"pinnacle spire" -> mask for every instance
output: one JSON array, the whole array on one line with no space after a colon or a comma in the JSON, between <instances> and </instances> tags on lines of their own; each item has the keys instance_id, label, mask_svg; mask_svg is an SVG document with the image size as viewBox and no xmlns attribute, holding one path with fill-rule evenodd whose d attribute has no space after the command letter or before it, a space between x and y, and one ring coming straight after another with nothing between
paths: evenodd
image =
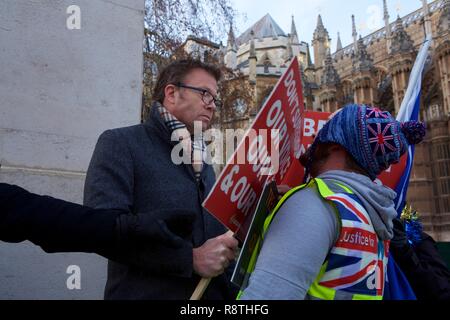
<instances>
[{"instance_id":1,"label":"pinnacle spire","mask_svg":"<svg viewBox=\"0 0 450 320\"><path fill-rule=\"evenodd\" d=\"M423 5L424 13L425 15L429 14L430 10L429 12L429 8L427 0L421 0ZM444 3L444 7L445 5L446 2L447 4L448 0L447 0Z\"/></svg>"},{"instance_id":2,"label":"pinnacle spire","mask_svg":"<svg viewBox=\"0 0 450 320\"><path fill-rule=\"evenodd\" d=\"M336 51L338 51L342 50L343 46L342 47L342 42L340 36L340 32L338 32L337 41L337 47Z\"/></svg>"},{"instance_id":3,"label":"pinnacle spire","mask_svg":"<svg viewBox=\"0 0 450 320\"><path fill-rule=\"evenodd\" d=\"M322 18L320 13L318 16L318 19L317 28L324 28L324 27L323 23Z\"/></svg>"},{"instance_id":4,"label":"pinnacle spire","mask_svg":"<svg viewBox=\"0 0 450 320\"><path fill-rule=\"evenodd\" d=\"M232 50L237 51L237 47L235 37L233 30L233 27L231 23L228 35L227 47L227 51L231 51Z\"/></svg>"},{"instance_id":5,"label":"pinnacle spire","mask_svg":"<svg viewBox=\"0 0 450 320\"><path fill-rule=\"evenodd\" d=\"M290 39L292 44L298 44L299 42L299 40L296 27L295 24L294 17L292 14L292 21L291 26Z\"/></svg>"},{"instance_id":6,"label":"pinnacle spire","mask_svg":"<svg viewBox=\"0 0 450 320\"><path fill-rule=\"evenodd\" d=\"M340 82L340 78L335 68L334 67L330 49L328 48L327 47L326 53L326 57L324 63L324 72L321 78L321 84L330 86L331 85L335 85L339 83Z\"/></svg>"},{"instance_id":7,"label":"pinnacle spire","mask_svg":"<svg viewBox=\"0 0 450 320\"><path fill-rule=\"evenodd\" d=\"M250 50L249 55L250 53L249 59L254 58L256 59L256 55L255 44L254 37L255 35L254 30L251 30L250 36L251 34L250 46Z\"/></svg>"},{"instance_id":8,"label":"pinnacle spire","mask_svg":"<svg viewBox=\"0 0 450 320\"><path fill-rule=\"evenodd\" d=\"M355 53L353 57L353 67L354 71L358 71L359 72L368 70L372 70L373 66L373 61L370 55L368 54L366 45L361 35L360 36L360 37L358 41L357 40L357 45Z\"/></svg>"},{"instance_id":9,"label":"pinnacle spire","mask_svg":"<svg viewBox=\"0 0 450 320\"><path fill-rule=\"evenodd\" d=\"M390 18L388 10L387 1L388 0L383 0L384 12L384 17L386 36L387 40L388 52L389 50L390 44L391 30L391 26L389 20Z\"/></svg>"},{"instance_id":10,"label":"pinnacle spire","mask_svg":"<svg viewBox=\"0 0 450 320\"><path fill-rule=\"evenodd\" d=\"M414 51L414 44L410 37L406 31L403 25L403 21L399 16L396 21L396 27L392 35L393 40L391 44L390 53L392 54L399 53L405 53Z\"/></svg>"},{"instance_id":11,"label":"pinnacle spire","mask_svg":"<svg viewBox=\"0 0 450 320\"><path fill-rule=\"evenodd\" d=\"M298 36L295 24L294 17L292 14L291 32L292 37L293 36L297 36L298 38Z\"/></svg>"},{"instance_id":12,"label":"pinnacle spire","mask_svg":"<svg viewBox=\"0 0 450 320\"><path fill-rule=\"evenodd\" d=\"M390 16L389 15L387 3L387 0L383 0L384 14L384 19L389 21Z\"/></svg>"},{"instance_id":13,"label":"pinnacle spire","mask_svg":"<svg viewBox=\"0 0 450 320\"><path fill-rule=\"evenodd\" d=\"M356 29L355 17L356 16L352 15L352 34L354 42L354 51L356 55L357 49L358 51L357 37L358 35Z\"/></svg>"},{"instance_id":14,"label":"pinnacle spire","mask_svg":"<svg viewBox=\"0 0 450 320\"><path fill-rule=\"evenodd\" d=\"M319 13L317 26L314 32L314 39L316 39L322 41L329 41L329 35L327 30L324 26L321 15Z\"/></svg>"}]
</instances>

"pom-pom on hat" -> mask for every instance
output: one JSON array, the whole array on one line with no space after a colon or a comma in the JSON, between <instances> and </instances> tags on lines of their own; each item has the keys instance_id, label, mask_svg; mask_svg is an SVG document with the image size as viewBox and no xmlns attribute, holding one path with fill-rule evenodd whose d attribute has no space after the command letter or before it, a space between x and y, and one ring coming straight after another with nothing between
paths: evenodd
<instances>
[{"instance_id":1,"label":"pom-pom on hat","mask_svg":"<svg viewBox=\"0 0 450 320\"><path fill-rule=\"evenodd\" d=\"M377 108L370 107L363 105L348 105L335 114L319 132L312 146L308 156L307 175L312 164L314 151L318 144L323 143L335 143L340 145L346 149L352 156L359 166L366 171L371 179L375 180L378 175L392 164L398 163L400 158L407 150L409 145L417 144L421 142L425 136L426 130L424 123L414 121L403 123L396 121L389 112L383 111Z\"/></svg>"}]
</instances>

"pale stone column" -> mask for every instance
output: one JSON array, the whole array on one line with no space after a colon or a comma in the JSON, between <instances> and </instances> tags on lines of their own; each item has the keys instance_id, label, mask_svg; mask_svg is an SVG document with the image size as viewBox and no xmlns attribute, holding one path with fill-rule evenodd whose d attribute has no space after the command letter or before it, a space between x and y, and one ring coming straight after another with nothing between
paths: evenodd
<instances>
[{"instance_id":1,"label":"pale stone column","mask_svg":"<svg viewBox=\"0 0 450 320\"><path fill-rule=\"evenodd\" d=\"M137 124L140 120L142 93L144 0L110 1L77 0L35 1L1 0L0 4L1 20L0 35L2 46L0 53L0 163L0 181L19 185L31 191L81 203L85 174L96 142L101 132L107 129ZM78 254L47 254L30 243L18 244L8 244L0 243L0 299L102 299L106 275L106 261L96 255ZM69 290L65 284L69 276L66 272L70 265L80 266L81 275L81 290Z\"/></svg>"}]
</instances>

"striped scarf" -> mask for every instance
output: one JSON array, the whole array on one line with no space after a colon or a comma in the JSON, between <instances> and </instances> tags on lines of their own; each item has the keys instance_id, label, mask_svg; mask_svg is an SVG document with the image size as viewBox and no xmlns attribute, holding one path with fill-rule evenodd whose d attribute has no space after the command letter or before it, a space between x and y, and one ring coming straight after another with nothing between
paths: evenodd
<instances>
[{"instance_id":1,"label":"striped scarf","mask_svg":"<svg viewBox=\"0 0 450 320\"><path fill-rule=\"evenodd\" d=\"M160 103L156 103L155 106L157 107L160 114L166 125L172 132L172 137L174 136L182 143L183 151L190 155L190 162L192 165L197 182L199 181L203 166L203 162L205 158L206 147L204 141L203 136L203 132L197 135L192 136L188 130L185 124L181 122L174 116Z\"/></svg>"}]
</instances>

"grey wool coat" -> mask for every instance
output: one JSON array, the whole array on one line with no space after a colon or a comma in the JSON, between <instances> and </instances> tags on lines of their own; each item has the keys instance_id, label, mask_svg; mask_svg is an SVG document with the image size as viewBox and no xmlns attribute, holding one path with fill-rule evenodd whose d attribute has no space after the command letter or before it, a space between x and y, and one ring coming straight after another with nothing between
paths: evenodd
<instances>
[{"instance_id":1,"label":"grey wool coat","mask_svg":"<svg viewBox=\"0 0 450 320\"><path fill-rule=\"evenodd\" d=\"M163 241L156 241L141 246L151 246L151 255L147 247L145 257L138 248L129 253L131 258L143 260L139 262L148 264L145 270L112 261L108 261L108 274L104 299L189 299L200 279L193 271L192 249L202 245L206 240L223 234L226 230L219 222L202 208L201 204L213 186L215 179L214 172L211 166L205 165L201 174L201 182L196 181L192 166L188 164L175 165L171 159L171 153L174 143L170 141L171 133L161 118L156 107L153 107L149 118L145 123L129 127L105 131L99 138L87 172L84 193L84 205L96 208L110 208L127 210L133 213L146 213L165 222L170 232L170 236L181 238L180 245L176 247L168 245ZM229 281L229 271L213 280L204 295L204 299L233 299L236 293ZM138 225L135 232L140 232Z\"/></svg>"}]
</instances>

